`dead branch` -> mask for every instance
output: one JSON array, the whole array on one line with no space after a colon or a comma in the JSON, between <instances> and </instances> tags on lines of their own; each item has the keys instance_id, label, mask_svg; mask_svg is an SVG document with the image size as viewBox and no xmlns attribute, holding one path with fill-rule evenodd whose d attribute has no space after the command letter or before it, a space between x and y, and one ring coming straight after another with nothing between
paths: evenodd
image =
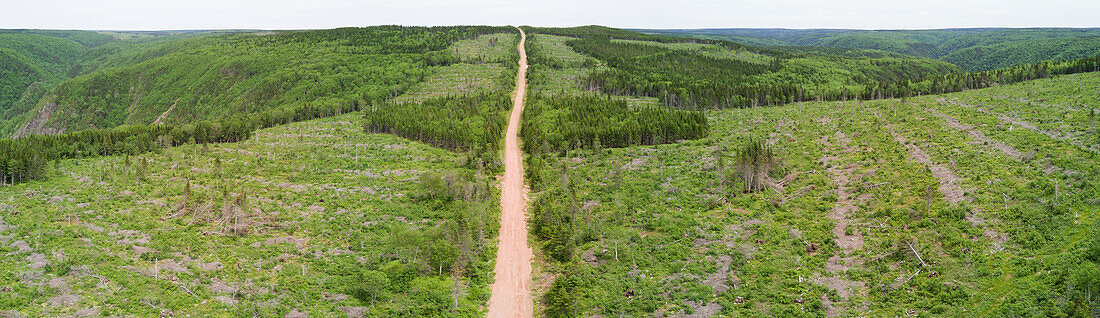
<instances>
[{"instance_id":1,"label":"dead branch","mask_svg":"<svg viewBox=\"0 0 1100 318\"><path fill-rule=\"evenodd\" d=\"M909 248L919 260L922 266L926 267L930 266L928 264L924 262L922 258L917 251L916 251L911 242L906 242L906 243Z\"/></svg>"}]
</instances>

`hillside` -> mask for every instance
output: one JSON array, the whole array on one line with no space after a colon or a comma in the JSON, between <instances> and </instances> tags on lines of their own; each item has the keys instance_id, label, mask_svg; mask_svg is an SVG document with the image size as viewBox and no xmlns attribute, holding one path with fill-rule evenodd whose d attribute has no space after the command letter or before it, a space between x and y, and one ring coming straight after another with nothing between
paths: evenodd
<instances>
[{"instance_id":1,"label":"hillside","mask_svg":"<svg viewBox=\"0 0 1100 318\"><path fill-rule=\"evenodd\" d=\"M302 106L342 103L354 100L369 102L387 100L411 89L438 95L448 89L426 87L435 80L420 84L434 67L458 65L451 76L502 74L507 68L498 57L469 56L460 45L451 52L442 51L461 40L503 29L490 27L457 27L421 28L386 26L379 27L280 32L238 31L170 33L129 33L132 38L104 43L82 52L56 71L52 84L17 89L26 97L4 114L0 132L10 132L16 137L128 125L158 123L177 124L286 111ZM694 44L667 37L655 37L611 28L587 27L568 29L543 29L542 33L573 36L561 42L610 66L585 75L589 88L639 98L655 98L667 105L684 108L735 107L805 100L845 98L863 93L865 85L959 72L950 65L935 61L864 51L792 51L757 48L718 41ZM498 84L469 82L472 88L454 88L468 91ZM678 65L691 67L665 68L665 59L676 59ZM635 73L653 74L648 78L630 78ZM508 83L507 75L498 81Z\"/></svg>"},{"instance_id":2,"label":"hillside","mask_svg":"<svg viewBox=\"0 0 1100 318\"><path fill-rule=\"evenodd\" d=\"M945 61L969 70L984 70L1010 67L1022 62L1027 63L1049 60L1072 60L1091 57L1100 55L1100 34L1093 36L1066 38L1023 40L987 45L972 46L950 53L940 58Z\"/></svg>"},{"instance_id":3,"label":"hillside","mask_svg":"<svg viewBox=\"0 0 1100 318\"><path fill-rule=\"evenodd\" d=\"M392 135L365 133L364 113L358 112L257 130L241 142L215 143L201 141L136 153L63 160L49 166L41 178L0 187L0 248L5 254L0 270L1 310L14 310L28 316L89 315L146 315L375 316L477 316L483 314L491 282L499 206L499 192L494 186L495 163L478 161L477 152L453 151ZM514 62L516 44L516 33L494 33L456 41L439 51L457 63L423 69L426 80L395 99L392 105L431 108L471 94L499 95L512 86L498 81L512 70L492 64ZM466 72L482 65L491 72ZM137 144L131 139L117 146L128 148ZM436 88L450 93L424 96ZM493 85L468 87L468 81Z\"/></svg>"},{"instance_id":4,"label":"hillside","mask_svg":"<svg viewBox=\"0 0 1100 318\"><path fill-rule=\"evenodd\" d=\"M69 31L0 30L0 116L0 135L6 136L11 133L4 133L12 129L8 123L16 114L26 112L41 97L41 93L67 78L70 68L80 57L89 48L109 42L113 38L93 32Z\"/></svg>"},{"instance_id":5,"label":"hillside","mask_svg":"<svg viewBox=\"0 0 1100 318\"><path fill-rule=\"evenodd\" d=\"M253 32L209 33L175 37L170 40L137 40L122 46L109 46L90 52L74 72L80 75L63 82L40 99L16 135L71 131L93 128L109 128L127 124L180 123L231 117L289 108L308 103L334 103L354 99L372 101L396 97L429 74L428 67L447 65L460 61L442 51L456 41L486 33L500 32L506 29L487 27L424 28L384 26L379 27L290 32Z\"/></svg>"},{"instance_id":6,"label":"hillside","mask_svg":"<svg viewBox=\"0 0 1100 318\"><path fill-rule=\"evenodd\" d=\"M45 95L61 82L102 67L123 65L120 63L113 63L136 54L134 52L160 41L164 41L201 34L195 31L183 36L168 32L106 32L47 30L0 30L0 36L5 40L0 44L1 72L13 72L2 77L5 83L0 83L0 136L8 137L20 130L33 115L33 111Z\"/></svg>"},{"instance_id":7,"label":"hillside","mask_svg":"<svg viewBox=\"0 0 1100 318\"><path fill-rule=\"evenodd\" d=\"M381 26L299 31L106 32L28 31L19 34L19 55L6 64L34 79L0 124L22 128L17 138L0 138L0 316L525 317L1095 317L1100 308L1100 70L1100 56L1076 59L1083 37L1058 37L1059 29L1022 34L978 29L847 34L845 30L820 30L833 43L918 43L959 46L952 54L979 65L1056 54L1067 59L970 72L943 61L891 51L890 47L756 46L722 40L655 35L598 26L563 28L464 26L430 27ZM763 30L759 42L794 41L801 35L791 30ZM45 47L70 47L74 53L54 64Z\"/></svg>"},{"instance_id":8,"label":"hillside","mask_svg":"<svg viewBox=\"0 0 1100 318\"><path fill-rule=\"evenodd\" d=\"M780 104L795 101L853 98L865 94L867 86L959 73L959 69L949 64L932 60L897 56L822 52L799 52L747 46L725 41L703 41L643 34L595 26L573 28L535 28L535 33L572 38L563 41L571 50L597 60L607 67L591 69L580 79L582 88L614 95L626 95L657 98L667 107L695 109L743 107ZM537 59L553 69L560 69L566 65Z\"/></svg>"},{"instance_id":9,"label":"hillside","mask_svg":"<svg viewBox=\"0 0 1100 318\"><path fill-rule=\"evenodd\" d=\"M534 183L533 228L543 250L545 263L537 281L549 316L675 316L679 315L722 316L1089 316L1090 291L1100 286L1100 211L1097 154L1098 73L1086 73L960 93L898 100L799 103L772 107L707 112L710 131L705 137L662 145L619 148L587 147L542 155L531 161L540 165L529 179ZM746 193L742 149L754 139L768 145L778 158L770 174L776 185L767 191Z\"/></svg>"},{"instance_id":10,"label":"hillside","mask_svg":"<svg viewBox=\"0 0 1100 318\"><path fill-rule=\"evenodd\" d=\"M1037 28L1017 29L989 28L985 29L901 30L785 29L693 29L671 30L635 30L645 33L705 39L727 40L751 45L829 47L879 50L940 60L952 63L968 71L980 71L1050 60L1069 60L1100 55L1100 45L1096 44L1094 37L1100 36L1100 29Z\"/></svg>"}]
</instances>

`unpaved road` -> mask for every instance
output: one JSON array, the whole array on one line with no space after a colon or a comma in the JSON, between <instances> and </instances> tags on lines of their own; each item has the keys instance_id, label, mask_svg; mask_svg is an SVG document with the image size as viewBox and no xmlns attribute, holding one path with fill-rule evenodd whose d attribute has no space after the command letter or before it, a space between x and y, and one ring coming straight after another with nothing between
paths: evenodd
<instances>
[{"instance_id":1,"label":"unpaved road","mask_svg":"<svg viewBox=\"0 0 1100 318\"><path fill-rule=\"evenodd\" d=\"M495 268L495 280L491 287L492 296L489 300L488 317L533 317L533 301L530 288L532 264L532 252L527 243L528 234L526 218L527 192L524 182L524 170L521 151L518 142L518 134L525 93L525 76L527 68L526 54L524 50L526 34L520 28L521 38L518 48L520 54L519 65L515 86L514 106L510 116L505 139L505 153L504 157L505 169L501 187L501 198L502 214Z\"/></svg>"}]
</instances>

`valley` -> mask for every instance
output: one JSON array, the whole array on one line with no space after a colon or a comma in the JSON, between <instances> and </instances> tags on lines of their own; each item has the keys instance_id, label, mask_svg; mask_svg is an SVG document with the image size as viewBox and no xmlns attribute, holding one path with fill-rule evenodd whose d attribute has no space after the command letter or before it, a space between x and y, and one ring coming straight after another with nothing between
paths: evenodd
<instances>
[{"instance_id":1,"label":"valley","mask_svg":"<svg viewBox=\"0 0 1100 318\"><path fill-rule=\"evenodd\" d=\"M375 27L301 31L89 32L1 31L0 114L0 316L605 317L1094 316L1100 298L1100 55L1062 30L964 30L828 33L766 31L638 32L606 27ZM1051 49L1063 55L996 55L977 44L1015 52L1060 41L1085 50ZM868 38L939 44L925 52L848 42Z\"/></svg>"}]
</instances>

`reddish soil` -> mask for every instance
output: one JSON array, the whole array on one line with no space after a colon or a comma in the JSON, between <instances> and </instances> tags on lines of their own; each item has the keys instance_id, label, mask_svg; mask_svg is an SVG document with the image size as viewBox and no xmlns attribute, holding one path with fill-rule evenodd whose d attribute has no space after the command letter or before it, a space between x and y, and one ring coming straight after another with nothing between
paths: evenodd
<instances>
[{"instance_id":1,"label":"reddish soil","mask_svg":"<svg viewBox=\"0 0 1100 318\"><path fill-rule=\"evenodd\" d=\"M846 302L855 294L866 295L866 283L859 281L848 280L841 275L852 267L863 265L856 256L842 257L841 253L848 255L853 254L864 247L864 236L858 231L852 231L852 235L848 235L848 227L854 225L854 221L848 217L858 211L858 204L865 203L871 199L867 194L855 196L855 190L864 175L859 173L859 164L840 165L838 155L855 152L864 151L859 147L851 146L851 138L839 130L834 136L826 136L822 142L829 147L828 154L819 160L823 163L830 166L827 170L833 183L837 185L836 193L837 200L833 208L827 215L834 223L833 233L840 251L829 258L825 268L830 276L823 276L817 273L810 277L810 281L836 291L841 297L841 302ZM822 302L825 308L827 317L832 317L840 315L843 307L823 295Z\"/></svg>"},{"instance_id":2,"label":"reddish soil","mask_svg":"<svg viewBox=\"0 0 1100 318\"><path fill-rule=\"evenodd\" d=\"M887 125L887 128L890 132L894 140L906 147L912 160L923 164L929 168L932 174L940 183L939 191L943 194L945 199L951 203L956 204L968 200L965 195L965 192L958 184L960 178L951 170L943 164L934 163L929 155L923 151L920 147L915 144L911 143L903 136L895 132L892 125Z\"/></svg>"},{"instance_id":3,"label":"reddish soil","mask_svg":"<svg viewBox=\"0 0 1100 318\"><path fill-rule=\"evenodd\" d=\"M927 109L930 113L945 120L948 127L968 133L970 137L976 140L977 142L987 144L991 147L998 150L1013 159L1020 160L1024 157L1023 153L1010 146L990 138L973 126L963 124L955 118L932 109Z\"/></svg>"},{"instance_id":4,"label":"reddish soil","mask_svg":"<svg viewBox=\"0 0 1100 318\"><path fill-rule=\"evenodd\" d=\"M163 124L163 121L166 117L174 108L178 102L177 98L173 103L168 109L158 116L153 123L156 124Z\"/></svg>"},{"instance_id":5,"label":"reddish soil","mask_svg":"<svg viewBox=\"0 0 1100 318\"><path fill-rule=\"evenodd\" d=\"M488 317L533 317L533 299L531 291L532 252L527 243L528 234L526 218L527 190L523 180L524 170L521 151L519 147L518 134L525 93L525 77L527 68L526 55L524 48L526 36L521 29L521 38L518 48L520 56L515 88L514 107L511 113L505 139L505 170L501 186L501 196L502 214L498 248L495 267L495 280L491 287L492 295L488 303Z\"/></svg>"},{"instance_id":6,"label":"reddish soil","mask_svg":"<svg viewBox=\"0 0 1100 318\"><path fill-rule=\"evenodd\" d=\"M853 223L847 216L857 211L857 201L852 192L852 183L858 182L858 177L854 175L858 166L853 164L844 166L834 165L827 169L833 181L837 186L837 201L832 210L826 215L836 223L833 232L837 239L837 244L847 253L862 248L864 242L861 234L848 235L847 227ZM849 146L850 138L842 132L838 132L835 136L833 141L826 140L827 144L838 147L841 153L852 152L856 150ZM824 163L832 163L838 159L834 156L826 156L820 160Z\"/></svg>"}]
</instances>

